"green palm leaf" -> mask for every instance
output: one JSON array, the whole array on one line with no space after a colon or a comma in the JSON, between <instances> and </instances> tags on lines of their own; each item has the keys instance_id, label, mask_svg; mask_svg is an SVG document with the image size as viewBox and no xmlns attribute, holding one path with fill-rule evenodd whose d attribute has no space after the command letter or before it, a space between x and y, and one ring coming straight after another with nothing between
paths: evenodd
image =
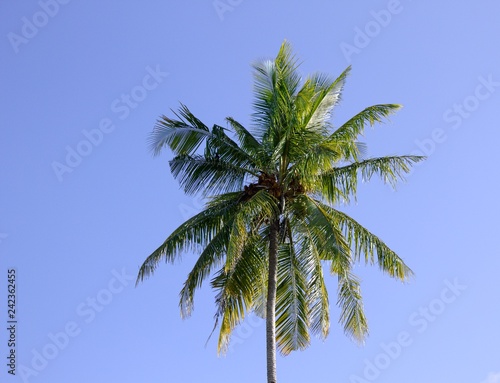
<instances>
[{"instance_id":1,"label":"green palm leaf","mask_svg":"<svg viewBox=\"0 0 500 383\"><path fill-rule=\"evenodd\" d=\"M158 155L166 145L176 154L192 154L200 146L203 141L210 133L208 128L199 120L193 115L185 105L182 104L178 114L174 112L178 120L176 120L163 116L158 120L150 137L150 145L154 155Z\"/></svg>"},{"instance_id":2,"label":"green palm leaf","mask_svg":"<svg viewBox=\"0 0 500 383\"><path fill-rule=\"evenodd\" d=\"M359 283L359 279L349 272L343 274L338 276L339 287L338 288L338 304L341 309L340 323L343 324L344 332L352 337L359 342L362 343L368 332L368 324L364 313L361 293Z\"/></svg>"},{"instance_id":3,"label":"green palm leaf","mask_svg":"<svg viewBox=\"0 0 500 383\"><path fill-rule=\"evenodd\" d=\"M230 335L234 328L244 319L246 311L252 308L256 294L255 284L261 288L265 285L265 269L267 265L261 254L259 243L261 237L255 235L248 238L243 247L241 255L238 259L234 261L231 268L222 268L212 280L212 286L218 293L216 298L217 312L215 316L216 321L215 328L220 319L221 321L220 333L218 343L218 353L225 353L229 344Z\"/></svg>"},{"instance_id":4,"label":"green palm leaf","mask_svg":"<svg viewBox=\"0 0 500 383\"><path fill-rule=\"evenodd\" d=\"M224 226L225 222L230 221L235 212L239 209L239 204L242 194L237 192L224 195L221 197L213 199L208 208L191 218L179 226L143 263L139 271L137 282L141 281L153 273L159 263L163 258L166 262L173 263L183 252L196 251L199 247L204 248Z\"/></svg>"},{"instance_id":5,"label":"green palm leaf","mask_svg":"<svg viewBox=\"0 0 500 383\"><path fill-rule=\"evenodd\" d=\"M197 155L192 156L184 155L179 155L169 162L172 174L176 178L186 194L193 195L201 192L205 196L242 190L246 176L255 176L251 170L238 166L233 163L212 158L208 159L203 156Z\"/></svg>"},{"instance_id":6,"label":"green palm leaf","mask_svg":"<svg viewBox=\"0 0 500 383\"><path fill-rule=\"evenodd\" d=\"M320 176L322 188L321 192L328 202L335 204L341 202L349 202L350 196L356 196L358 176L360 174L363 181L369 181L374 174L377 174L384 182L389 184L394 188L398 180L404 180L404 174L409 172L413 164L423 160L426 157L409 155L411 156L392 156L373 158L359 162L355 162L345 166L335 167L324 172Z\"/></svg>"},{"instance_id":7,"label":"green palm leaf","mask_svg":"<svg viewBox=\"0 0 500 383\"><path fill-rule=\"evenodd\" d=\"M356 140L359 135L363 133L365 127L368 123L371 127L376 123L380 123L401 108L401 105L395 104L382 104L378 105L374 105L366 108L351 118L330 135L330 140L343 143L344 151L344 158L357 160L359 156L359 149L356 144Z\"/></svg>"},{"instance_id":8,"label":"green palm leaf","mask_svg":"<svg viewBox=\"0 0 500 383\"><path fill-rule=\"evenodd\" d=\"M191 315L194 308L194 296L196 289L200 288L204 280L211 275L211 273L215 268L220 266L228 245L232 226L231 222L228 222L214 237L204 249L198 258L192 270L189 274L180 293L180 302L181 314L183 318L189 317Z\"/></svg>"},{"instance_id":9,"label":"green palm leaf","mask_svg":"<svg viewBox=\"0 0 500 383\"><path fill-rule=\"evenodd\" d=\"M278 279L276 313L276 339L281 352L286 355L294 350L306 348L310 342L309 333L309 314L307 276L310 274L305 269L304 259L299 258L295 251L294 244L289 242L280 247L278 258Z\"/></svg>"},{"instance_id":10,"label":"green palm leaf","mask_svg":"<svg viewBox=\"0 0 500 383\"><path fill-rule=\"evenodd\" d=\"M254 155L258 153L261 149L261 145L259 141L242 125L231 117L227 117L226 119L230 124L236 133L240 142L242 147L249 153Z\"/></svg>"}]
</instances>

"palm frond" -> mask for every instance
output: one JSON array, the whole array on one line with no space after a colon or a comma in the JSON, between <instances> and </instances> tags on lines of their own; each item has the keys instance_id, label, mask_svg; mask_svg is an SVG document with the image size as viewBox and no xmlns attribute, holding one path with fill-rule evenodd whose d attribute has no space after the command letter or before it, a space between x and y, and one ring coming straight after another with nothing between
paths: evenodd
<instances>
[{"instance_id":1,"label":"palm frond","mask_svg":"<svg viewBox=\"0 0 500 383\"><path fill-rule=\"evenodd\" d=\"M333 164L342 158L342 150L337 143L329 141L321 141L317 143L312 143L309 145L303 145L302 153L296 155L285 177L284 181L288 183L294 179L299 180L308 192L315 191L318 178L318 175L332 168Z\"/></svg>"},{"instance_id":2,"label":"palm frond","mask_svg":"<svg viewBox=\"0 0 500 383\"><path fill-rule=\"evenodd\" d=\"M278 280L276 300L276 336L277 344L282 354L286 355L295 350L306 348L310 342L308 327L309 327L309 312L307 282L308 272L304 268L304 258L299 258L296 253L293 243L289 242L280 246L278 257Z\"/></svg>"},{"instance_id":3,"label":"palm frond","mask_svg":"<svg viewBox=\"0 0 500 383\"><path fill-rule=\"evenodd\" d=\"M176 157L169 162L173 177L176 178L186 194L193 195L201 192L204 196L222 193L234 192L242 189L246 176L253 175L251 170L237 166L233 163L213 158L208 159L200 155L187 156L189 155L181 155Z\"/></svg>"},{"instance_id":4,"label":"palm frond","mask_svg":"<svg viewBox=\"0 0 500 383\"><path fill-rule=\"evenodd\" d=\"M228 244L227 249L225 265L224 267L226 272L229 272L234 266L242 255L245 245L248 236L247 227L245 223L245 217L241 210L235 215L234 221L233 221Z\"/></svg>"},{"instance_id":5,"label":"palm frond","mask_svg":"<svg viewBox=\"0 0 500 383\"><path fill-rule=\"evenodd\" d=\"M204 280L210 275L214 268L219 267L227 250L231 230L232 226L232 222L228 222L214 237L201 253L196 262L193 268L189 274L180 293L180 300L179 304L181 311L181 316L185 318L190 316L194 308L194 297L196 289L200 288Z\"/></svg>"},{"instance_id":6,"label":"palm frond","mask_svg":"<svg viewBox=\"0 0 500 383\"><path fill-rule=\"evenodd\" d=\"M422 160L426 157L409 155L407 156L390 156L367 159L360 162L355 162L345 166L333 168L322 173L320 177L321 183L321 190L325 199L331 203L348 202L351 196L356 196L358 175L361 175L363 181L369 181L374 174L378 174L383 181L395 187L398 180L404 180L404 173L410 172L410 166Z\"/></svg>"},{"instance_id":7,"label":"palm frond","mask_svg":"<svg viewBox=\"0 0 500 383\"><path fill-rule=\"evenodd\" d=\"M158 155L166 145L176 154L191 154L195 152L201 144L210 134L209 130L200 120L195 117L185 105L181 104L178 113L173 111L178 120L172 119L163 115L157 122L154 129L149 138L151 148L154 155Z\"/></svg>"},{"instance_id":8,"label":"palm frond","mask_svg":"<svg viewBox=\"0 0 500 383\"><path fill-rule=\"evenodd\" d=\"M357 137L362 134L366 125L368 124L372 126L376 123L382 123L384 118L387 118L401 108L401 105L395 104L378 104L366 108L351 118L330 135L330 140L343 143L344 153L344 157L349 160L350 159L358 160L358 156L359 154L356 142Z\"/></svg>"},{"instance_id":9,"label":"palm frond","mask_svg":"<svg viewBox=\"0 0 500 383\"><path fill-rule=\"evenodd\" d=\"M313 244L309 237L304 237L304 249L309 253L312 258L314 269L310 274L310 278L308 282L310 319L310 328L313 334L318 335L322 338L326 338L329 332L330 323L329 308L329 303L328 292L324 281L323 268L321 262L321 258L317 248Z\"/></svg>"},{"instance_id":10,"label":"palm frond","mask_svg":"<svg viewBox=\"0 0 500 383\"><path fill-rule=\"evenodd\" d=\"M310 237L321 256L323 261L329 261L341 269L350 268L350 251L349 246L345 239L341 230L330 211L328 210L328 206L323 204L319 201L308 196L304 196L300 198L307 207L307 215L305 220L309 227Z\"/></svg>"},{"instance_id":11,"label":"palm frond","mask_svg":"<svg viewBox=\"0 0 500 383\"><path fill-rule=\"evenodd\" d=\"M328 294L323 274L323 267L321 264L321 259L317 249L312 244L308 237L307 240L311 245L309 250L313 256L314 266L314 270L311 274L308 284L309 296L310 327L313 334L318 335L323 339L327 337L330 329L330 310Z\"/></svg>"},{"instance_id":12,"label":"palm frond","mask_svg":"<svg viewBox=\"0 0 500 383\"><path fill-rule=\"evenodd\" d=\"M212 134L207 139L206 143L205 156L208 158L216 158L224 162L230 162L240 167L248 169L256 169L256 158L251 153L247 152L243 146L241 147L235 142L225 133L225 129L215 124L212 129Z\"/></svg>"},{"instance_id":13,"label":"palm frond","mask_svg":"<svg viewBox=\"0 0 500 383\"><path fill-rule=\"evenodd\" d=\"M255 297L255 284L262 286L266 284L265 276L267 263L260 252L259 242L263 239L259 236L253 235L246 240L241 256L237 259L229 270L223 267L216 276L212 279L212 287L218 291L216 299L217 311L215 317L215 329L221 319L221 324L218 345L218 352L224 354L227 350L229 344L231 332L244 318L247 311L253 307L253 301Z\"/></svg>"},{"instance_id":14,"label":"palm frond","mask_svg":"<svg viewBox=\"0 0 500 383\"><path fill-rule=\"evenodd\" d=\"M368 333L368 326L366 317L364 312L360 287L358 278L349 272L343 274L339 274L338 279L339 286L338 289L338 305L341 311L340 322L344 328L344 332L359 342L362 343Z\"/></svg>"},{"instance_id":15,"label":"palm frond","mask_svg":"<svg viewBox=\"0 0 500 383\"><path fill-rule=\"evenodd\" d=\"M227 117L226 119L232 127L236 133L241 144L241 147L245 149L245 151L251 154L255 154L259 152L259 149L261 149L261 145L255 137L242 125L231 117Z\"/></svg>"},{"instance_id":16,"label":"palm frond","mask_svg":"<svg viewBox=\"0 0 500 383\"><path fill-rule=\"evenodd\" d=\"M363 255L366 264L372 264L377 263L381 270L392 277L405 281L414 274L412 271L398 255L392 250L379 238L373 234L348 215L337 210L329 208L336 219L353 251L353 260L358 262Z\"/></svg>"},{"instance_id":17,"label":"palm frond","mask_svg":"<svg viewBox=\"0 0 500 383\"><path fill-rule=\"evenodd\" d=\"M337 105L340 100L345 81L351 69L350 65L333 82L324 74L317 74L306 81L303 87L297 96L298 109L307 111L304 117L304 126L306 130L315 130L319 129L323 133L327 133L325 128L329 127L329 122L333 108Z\"/></svg>"},{"instance_id":18,"label":"palm frond","mask_svg":"<svg viewBox=\"0 0 500 383\"><path fill-rule=\"evenodd\" d=\"M168 238L143 262L138 274L137 283L143 280L154 272L159 262L163 259L167 262L173 263L184 252L191 250L196 251L199 246L203 248L217 235L226 222L230 221L239 208L239 202L243 193L236 192L224 195L211 201L207 209L194 216L186 221L170 234Z\"/></svg>"},{"instance_id":19,"label":"palm frond","mask_svg":"<svg viewBox=\"0 0 500 383\"><path fill-rule=\"evenodd\" d=\"M386 118L401 108L401 105L395 104L378 104L366 108L351 118L331 134L331 138L341 141L353 141L362 133L367 123L372 126L376 123L382 123L384 118Z\"/></svg>"},{"instance_id":20,"label":"palm frond","mask_svg":"<svg viewBox=\"0 0 500 383\"><path fill-rule=\"evenodd\" d=\"M254 72L254 87L255 99L253 105L254 108L253 121L258 137L274 143L280 141L283 134L287 127L291 126L290 121L293 116L289 113L293 107L293 101L300 83L300 76L297 72L298 63L294 57L289 43L284 41L274 61L268 60L253 64Z\"/></svg>"}]
</instances>

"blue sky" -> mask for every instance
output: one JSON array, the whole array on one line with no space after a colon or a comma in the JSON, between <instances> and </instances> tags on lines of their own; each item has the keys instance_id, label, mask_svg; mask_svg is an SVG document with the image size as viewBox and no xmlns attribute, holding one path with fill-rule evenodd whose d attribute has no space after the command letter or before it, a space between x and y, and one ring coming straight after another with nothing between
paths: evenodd
<instances>
[{"instance_id":1,"label":"blue sky","mask_svg":"<svg viewBox=\"0 0 500 383\"><path fill-rule=\"evenodd\" d=\"M184 196L168 171L169 152L153 159L146 142L157 117L184 103L207 124L223 124L227 115L247 124L251 112L252 92L251 62L274 56L283 40L288 39L301 59L303 75L318 71L338 75L351 63L353 68L333 121L336 126L365 107L377 103L401 103L405 107L387 123L365 133L370 155L421 153L429 156L395 192L376 180L360 187L357 205L342 208L387 242L415 270L416 278L408 284L397 283L372 268L358 267L371 334L362 348L345 337L336 322L335 278L329 280L333 316L331 334L325 342L315 340L309 349L278 359L279 382L421 382L500 383L499 277L497 164L494 159L500 140L498 117L500 97L499 3L494 1L460 2L375 1L365 2L317 1L306 2L229 0L192 2L162 2L44 0L0 3L0 127L0 242L1 310L0 357L5 361L9 355L7 323L7 270L16 269L16 376L9 375L5 363L0 368L1 381L45 383L50 382L265 382L264 324L251 316L235 333L230 354L217 358L215 338L204 344L213 327L213 294L208 287L199 292L192 319L180 320L177 294L196 254L187 254L177 266L162 265L153 277L135 289L134 280L141 263L175 227L202 207L201 199Z\"/></svg>"}]
</instances>

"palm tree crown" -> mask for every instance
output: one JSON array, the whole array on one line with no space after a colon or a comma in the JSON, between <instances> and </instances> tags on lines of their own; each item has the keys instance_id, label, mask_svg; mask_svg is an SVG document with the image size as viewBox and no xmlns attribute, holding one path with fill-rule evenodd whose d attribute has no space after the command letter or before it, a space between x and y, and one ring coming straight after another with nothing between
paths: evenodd
<instances>
[{"instance_id":1,"label":"palm tree crown","mask_svg":"<svg viewBox=\"0 0 500 383\"><path fill-rule=\"evenodd\" d=\"M267 320L268 382L275 382L275 346L284 354L309 346L311 333L326 338L330 327L328 294L324 280L324 267L338 279L338 303L341 312L340 321L346 333L358 340L363 340L368 330L362 304L359 279L352 273L353 264L360 261L378 265L384 273L404 281L412 274L407 265L381 240L335 206L350 202L356 194L358 176L367 181L375 174L393 186L409 171L412 164L421 160L420 156L392 156L363 159L364 146L356 140L366 126L381 122L401 107L395 104L374 105L365 109L334 130L330 121L332 109L338 104L350 67L334 80L322 74L315 74L302 81L297 71L298 65L289 44L284 42L275 59L254 64L255 96L251 128L247 129L231 117L226 118L230 130L215 124L209 129L182 104L174 119L162 115L151 135L155 155L167 146L176 155L170 162L171 172L187 194L203 193L208 199L205 210L184 222L145 261L139 271L138 282L152 274L161 260L172 262L183 253L200 249L198 258L180 293L180 306L183 317L189 316L193 310L195 291L211 276L211 286L217 291L215 320L220 329L218 350L223 353L228 347L231 332L251 311Z\"/></svg>"}]
</instances>

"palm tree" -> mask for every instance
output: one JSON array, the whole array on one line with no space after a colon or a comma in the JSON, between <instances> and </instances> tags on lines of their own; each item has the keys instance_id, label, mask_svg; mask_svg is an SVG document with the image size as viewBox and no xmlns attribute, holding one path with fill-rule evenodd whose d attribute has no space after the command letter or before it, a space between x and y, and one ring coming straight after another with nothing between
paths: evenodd
<instances>
[{"instance_id":1,"label":"palm tree","mask_svg":"<svg viewBox=\"0 0 500 383\"><path fill-rule=\"evenodd\" d=\"M356 140L366 126L380 122L401 107L394 104L374 105L363 110L335 130L330 123L331 111L338 104L349 67L335 81L322 74L312 75L302 82L297 71L298 64L288 43L284 41L275 60L254 64L255 98L251 129L247 129L231 117L226 118L229 130L216 124L210 129L181 104L174 120L162 115L151 136L153 152L158 155L165 146L171 149L175 156L170 162L171 172L187 194L203 193L208 199L205 210L184 222L142 264L138 276L138 282L151 275L160 261L173 262L184 252L199 252L199 256L180 293L180 309L183 317L187 317L193 312L195 292L209 276L216 295L215 330L219 325L218 353L226 352L232 331L250 311L266 319L267 383L276 383L276 346L284 356L293 350L307 348L312 333L325 339L329 331L329 299L322 268L327 267L338 280L338 303L341 312L340 321L346 334L362 342L368 330L360 292L360 281L352 272L353 263L363 261L368 264L376 264L390 276L405 281L412 275L410 268L381 240L335 206L348 203L355 197L359 174L366 181L375 174L393 186L414 164L423 158L418 156L392 156L363 159L364 146Z\"/></svg>"}]
</instances>

